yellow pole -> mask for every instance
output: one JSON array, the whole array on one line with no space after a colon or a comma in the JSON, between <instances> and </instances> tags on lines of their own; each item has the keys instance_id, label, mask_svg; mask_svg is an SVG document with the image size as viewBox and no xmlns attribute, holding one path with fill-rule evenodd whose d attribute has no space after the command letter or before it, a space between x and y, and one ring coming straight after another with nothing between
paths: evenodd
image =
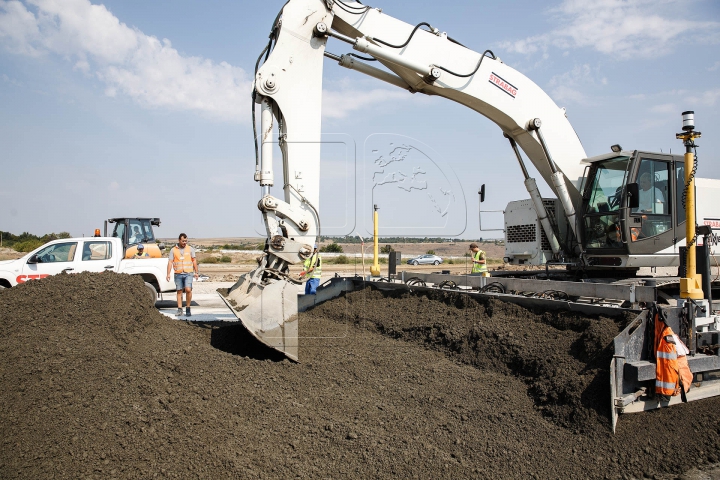
<instances>
[{"instance_id":1,"label":"yellow pole","mask_svg":"<svg viewBox=\"0 0 720 480\"><path fill-rule=\"evenodd\" d=\"M378 222L379 224L378 215L378 209L377 205L374 205L374 215L373 219L374 227L374 236L373 259L373 264L370 268L370 272L372 276L380 276L379 256L378 243Z\"/></svg>"},{"instance_id":2,"label":"yellow pole","mask_svg":"<svg viewBox=\"0 0 720 480\"><path fill-rule=\"evenodd\" d=\"M363 277L365 277L365 266L364 247L364 239L361 244L361 249L362 265Z\"/></svg>"},{"instance_id":3,"label":"yellow pole","mask_svg":"<svg viewBox=\"0 0 720 480\"><path fill-rule=\"evenodd\" d=\"M697 274L696 269L696 239L691 246L690 242L696 237L695 187L693 175L694 155L693 150L695 138L699 138L701 134L693 130L694 126L692 120L689 127L683 126L684 132L676 135L676 138L683 140L686 150L684 157L685 165L685 185L687 185L686 206L686 243L687 247L686 254L686 270L685 277L680 279L680 298L703 299L702 280L701 275ZM683 119L685 124L685 115L692 112L683 112Z\"/></svg>"}]
</instances>

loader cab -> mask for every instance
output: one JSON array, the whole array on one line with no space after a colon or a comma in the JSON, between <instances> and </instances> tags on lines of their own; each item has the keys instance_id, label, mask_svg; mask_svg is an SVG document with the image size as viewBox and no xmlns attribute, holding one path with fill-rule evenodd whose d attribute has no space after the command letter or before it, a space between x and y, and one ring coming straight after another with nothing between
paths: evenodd
<instances>
[{"instance_id":1,"label":"loader cab","mask_svg":"<svg viewBox=\"0 0 720 480\"><path fill-rule=\"evenodd\" d=\"M162 256L162 250L165 245L157 244L153 227L160 225L160 218L113 218L108 220L108 223L115 224L111 236L122 239L124 250L125 248L125 258L132 258L137 252L137 246L143 244L146 252L150 257L159 258Z\"/></svg>"},{"instance_id":2,"label":"loader cab","mask_svg":"<svg viewBox=\"0 0 720 480\"><path fill-rule=\"evenodd\" d=\"M682 201L682 192L684 185L684 160L683 156L637 151L623 151L584 160L589 166L583 193L583 213L582 240L585 251L591 256L591 263L598 266L629 267L652 266L659 263L658 257L663 255L674 256L676 243L684 238L685 211ZM631 202L632 191L637 192L637 198Z\"/></svg>"}]
</instances>

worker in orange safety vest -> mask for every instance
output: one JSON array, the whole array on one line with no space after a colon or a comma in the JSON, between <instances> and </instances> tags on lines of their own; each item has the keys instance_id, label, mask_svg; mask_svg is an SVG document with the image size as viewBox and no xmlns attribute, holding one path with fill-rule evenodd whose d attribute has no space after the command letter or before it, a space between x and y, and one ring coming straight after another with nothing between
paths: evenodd
<instances>
[{"instance_id":1,"label":"worker in orange safety vest","mask_svg":"<svg viewBox=\"0 0 720 480\"><path fill-rule=\"evenodd\" d=\"M185 316L191 316L192 288L192 284L193 278L198 278L198 266L194 248L188 245L188 238L185 233L181 233L178 238L178 244L171 249L169 253L166 279L170 282L171 270L174 272L174 278L176 286L177 304L178 309L177 314L178 317L182 315L182 304L183 292L185 292L186 302Z\"/></svg>"},{"instance_id":2,"label":"worker in orange safety vest","mask_svg":"<svg viewBox=\"0 0 720 480\"><path fill-rule=\"evenodd\" d=\"M661 401L669 401L672 396L681 395L683 402L687 402L685 394L689 391L692 381L692 375L686 357L689 351L682 341L675 335L673 331L663 320L658 310L654 315L655 325L656 374L655 391Z\"/></svg>"}]
</instances>

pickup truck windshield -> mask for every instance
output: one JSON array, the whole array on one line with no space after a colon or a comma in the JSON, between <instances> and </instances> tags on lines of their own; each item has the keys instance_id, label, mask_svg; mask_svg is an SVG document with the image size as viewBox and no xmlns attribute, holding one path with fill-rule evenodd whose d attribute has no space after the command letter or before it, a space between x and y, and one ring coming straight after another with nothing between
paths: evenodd
<instances>
[{"instance_id":1,"label":"pickup truck windshield","mask_svg":"<svg viewBox=\"0 0 720 480\"><path fill-rule=\"evenodd\" d=\"M77 245L75 242L69 242L65 243L60 243L51 245L39 251L36 255L39 263L69 262L73 261Z\"/></svg>"}]
</instances>

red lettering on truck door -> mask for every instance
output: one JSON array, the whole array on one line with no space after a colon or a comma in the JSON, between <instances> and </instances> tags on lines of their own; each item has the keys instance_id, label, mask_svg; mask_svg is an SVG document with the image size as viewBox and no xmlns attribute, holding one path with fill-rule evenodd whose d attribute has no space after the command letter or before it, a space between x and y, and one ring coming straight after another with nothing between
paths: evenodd
<instances>
[{"instance_id":1,"label":"red lettering on truck door","mask_svg":"<svg viewBox=\"0 0 720 480\"><path fill-rule=\"evenodd\" d=\"M20 275L16 277L17 284L24 283L29 280L37 279L41 279L49 276L49 274L35 274L31 275Z\"/></svg>"}]
</instances>

